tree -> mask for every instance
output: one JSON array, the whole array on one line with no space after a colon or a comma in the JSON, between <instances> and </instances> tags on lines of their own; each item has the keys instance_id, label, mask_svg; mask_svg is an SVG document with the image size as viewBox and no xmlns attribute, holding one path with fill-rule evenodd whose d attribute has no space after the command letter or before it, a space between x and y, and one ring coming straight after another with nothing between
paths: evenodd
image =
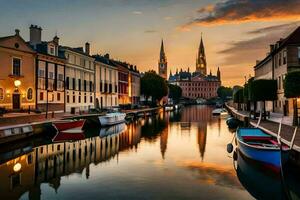
<instances>
[{"instance_id":1,"label":"tree","mask_svg":"<svg viewBox=\"0 0 300 200\"><path fill-rule=\"evenodd\" d=\"M141 79L141 94L143 94L145 96L146 100L146 102L151 95L152 99L152 103L156 103L156 101L160 101L163 97L167 95L168 91L167 84L165 80L161 77L158 75L157 75L155 71L149 71L145 73L145 74Z\"/></svg>"},{"instance_id":2,"label":"tree","mask_svg":"<svg viewBox=\"0 0 300 200\"><path fill-rule=\"evenodd\" d=\"M168 84L169 92L169 98L173 98L172 99L175 103L179 102L180 99L182 95L182 90L179 86L171 84Z\"/></svg>"},{"instance_id":3,"label":"tree","mask_svg":"<svg viewBox=\"0 0 300 200\"><path fill-rule=\"evenodd\" d=\"M286 98L293 98L293 111L294 109L293 116L293 125L297 126L298 125L299 125L298 115L297 98L299 98L300 96L300 72L298 71L296 72L291 72L286 75L284 82L284 93Z\"/></svg>"},{"instance_id":4,"label":"tree","mask_svg":"<svg viewBox=\"0 0 300 200\"><path fill-rule=\"evenodd\" d=\"M233 91L231 87L228 87L220 86L217 91L218 97L219 97L224 101L225 101L229 98L232 97L233 93Z\"/></svg>"},{"instance_id":5,"label":"tree","mask_svg":"<svg viewBox=\"0 0 300 200\"><path fill-rule=\"evenodd\" d=\"M243 88L239 88L239 89L235 91L233 95L233 99L234 103L237 103L238 104L238 108L236 109L240 110L240 104L244 102L243 91L244 89Z\"/></svg>"},{"instance_id":6,"label":"tree","mask_svg":"<svg viewBox=\"0 0 300 200\"><path fill-rule=\"evenodd\" d=\"M277 99L277 82L276 80L260 79L258 80L253 80L249 85L249 96L251 101L256 102L258 101L262 101L264 105L264 116L266 116L266 112L265 103L267 101L273 101Z\"/></svg>"}]
</instances>

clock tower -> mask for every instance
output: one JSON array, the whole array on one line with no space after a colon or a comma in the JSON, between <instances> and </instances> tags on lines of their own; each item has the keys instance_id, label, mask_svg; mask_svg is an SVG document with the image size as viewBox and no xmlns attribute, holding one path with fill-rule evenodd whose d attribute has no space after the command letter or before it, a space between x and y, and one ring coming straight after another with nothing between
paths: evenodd
<instances>
[{"instance_id":1,"label":"clock tower","mask_svg":"<svg viewBox=\"0 0 300 200\"><path fill-rule=\"evenodd\" d=\"M160 53L160 57L158 63L158 69L159 75L165 79L167 79L167 60L164 50L164 44L162 39Z\"/></svg>"},{"instance_id":2,"label":"clock tower","mask_svg":"<svg viewBox=\"0 0 300 200\"><path fill-rule=\"evenodd\" d=\"M196 61L196 72L200 73L204 75L207 75L207 65L206 61L205 50L202 37L202 33L201 35L201 39L198 51L198 53Z\"/></svg>"}]
</instances>

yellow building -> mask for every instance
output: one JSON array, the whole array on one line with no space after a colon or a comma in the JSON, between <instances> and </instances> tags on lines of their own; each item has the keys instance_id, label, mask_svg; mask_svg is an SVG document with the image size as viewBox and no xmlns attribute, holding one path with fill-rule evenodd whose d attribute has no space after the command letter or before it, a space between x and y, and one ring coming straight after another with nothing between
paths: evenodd
<instances>
[{"instance_id":1,"label":"yellow building","mask_svg":"<svg viewBox=\"0 0 300 200\"><path fill-rule=\"evenodd\" d=\"M20 110L21 109L35 108L35 56L35 52L23 39L19 34L19 30L15 30L15 35L0 38L0 71L1 69L0 78L0 107L4 107L6 109Z\"/></svg>"}]
</instances>

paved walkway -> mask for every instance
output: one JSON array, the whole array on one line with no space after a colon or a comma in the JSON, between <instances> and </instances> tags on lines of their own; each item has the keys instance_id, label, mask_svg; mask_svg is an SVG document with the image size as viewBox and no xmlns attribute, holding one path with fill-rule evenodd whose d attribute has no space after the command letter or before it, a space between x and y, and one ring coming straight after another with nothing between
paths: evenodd
<instances>
[{"instance_id":1,"label":"paved walkway","mask_svg":"<svg viewBox=\"0 0 300 200\"><path fill-rule=\"evenodd\" d=\"M14 125L32 123L45 122L51 120L57 120L66 117L76 116L77 115L72 115L69 113L55 113L53 118L51 113L48 113L48 115L47 119L45 113L40 114L32 113L31 114L25 113L7 113L9 114L6 114L2 117L0 117L0 127L5 126L10 126Z\"/></svg>"},{"instance_id":2,"label":"paved walkway","mask_svg":"<svg viewBox=\"0 0 300 200\"><path fill-rule=\"evenodd\" d=\"M282 117L282 115L275 113L271 113L270 116L271 117L266 120L261 120L261 121L258 127L259 128L277 138L279 129L280 122L282 122L280 134L280 136L283 142L284 143L290 146L294 141L293 149L298 151L299 153L300 151L300 127L296 128L297 127L290 125L292 124L292 120L288 117ZM229 106L226 106L233 111L233 112L238 113L242 116L250 116L250 113L245 111L238 111L234 108ZM258 120L256 120L250 119L250 124L255 127L257 126ZM294 138L295 129L296 130L296 134Z\"/></svg>"}]
</instances>

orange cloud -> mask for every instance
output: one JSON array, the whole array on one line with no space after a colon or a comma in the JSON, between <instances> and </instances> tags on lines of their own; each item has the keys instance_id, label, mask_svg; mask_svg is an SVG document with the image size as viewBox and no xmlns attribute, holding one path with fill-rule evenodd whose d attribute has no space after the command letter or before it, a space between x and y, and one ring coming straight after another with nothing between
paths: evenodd
<instances>
[{"instance_id":1,"label":"orange cloud","mask_svg":"<svg viewBox=\"0 0 300 200\"><path fill-rule=\"evenodd\" d=\"M194 25L202 25L206 26L211 25L218 25L227 24L242 23L256 21L286 20L295 19L300 19L300 0L236 0L228 0L219 2L214 5L210 5L199 9L197 12L199 16L191 21L183 25L181 28L184 29Z\"/></svg>"}]
</instances>

